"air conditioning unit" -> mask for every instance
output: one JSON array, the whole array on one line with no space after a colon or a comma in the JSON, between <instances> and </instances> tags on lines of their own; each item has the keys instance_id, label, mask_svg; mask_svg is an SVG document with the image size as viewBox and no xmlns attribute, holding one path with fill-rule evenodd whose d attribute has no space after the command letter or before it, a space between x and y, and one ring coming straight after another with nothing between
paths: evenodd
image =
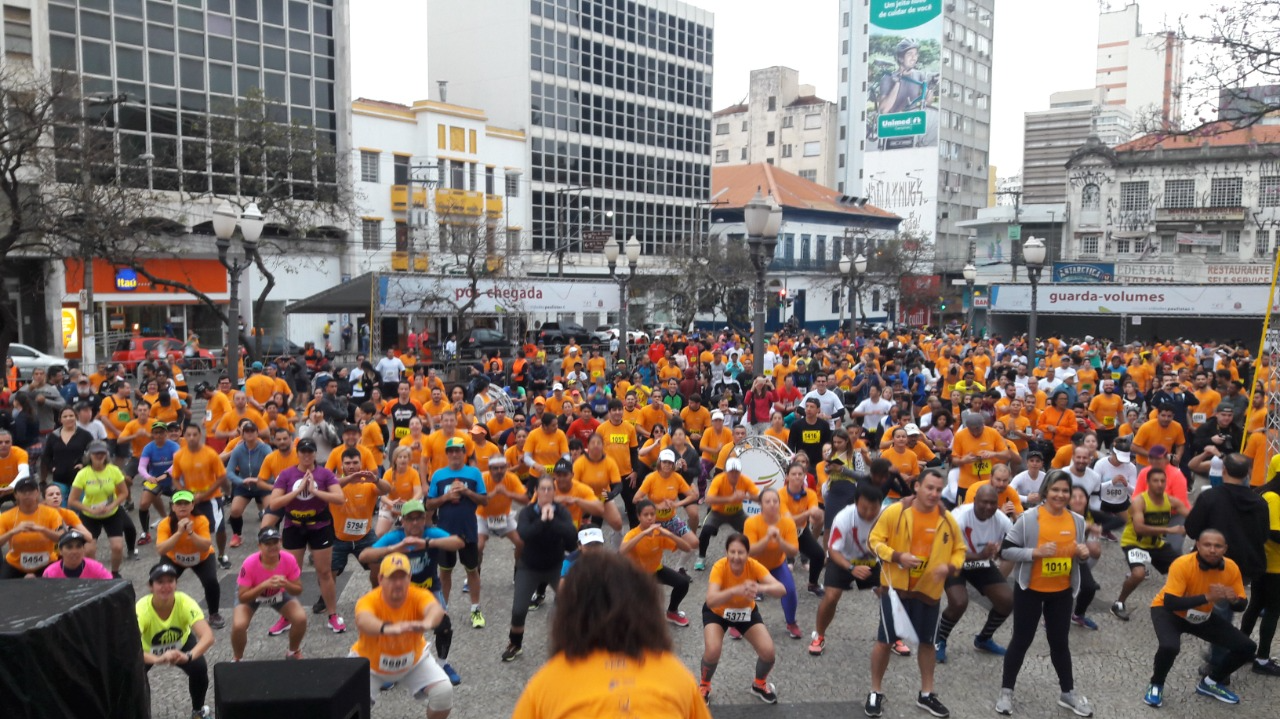
<instances>
[{"instance_id":1,"label":"air conditioning unit","mask_svg":"<svg viewBox=\"0 0 1280 719\"><path fill-rule=\"evenodd\" d=\"M954 40L954 33L952 32L947 32L945 36L945 39L949 41ZM948 6L952 9L954 8L953 4L952 6Z\"/></svg>"},{"instance_id":2,"label":"air conditioning unit","mask_svg":"<svg viewBox=\"0 0 1280 719\"><path fill-rule=\"evenodd\" d=\"M950 64L951 60L949 57L943 57L942 60L943 64Z\"/></svg>"},{"instance_id":3,"label":"air conditioning unit","mask_svg":"<svg viewBox=\"0 0 1280 719\"><path fill-rule=\"evenodd\" d=\"M946 4L946 9L949 13L950 12L954 11L956 9L956 5L954 2L950 2Z\"/></svg>"}]
</instances>

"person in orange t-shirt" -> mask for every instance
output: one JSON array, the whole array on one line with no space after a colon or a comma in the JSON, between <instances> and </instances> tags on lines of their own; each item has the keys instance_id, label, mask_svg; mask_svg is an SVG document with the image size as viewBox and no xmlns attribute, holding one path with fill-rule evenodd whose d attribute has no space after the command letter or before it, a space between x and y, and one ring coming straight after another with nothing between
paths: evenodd
<instances>
[{"instance_id":1,"label":"person in orange t-shirt","mask_svg":"<svg viewBox=\"0 0 1280 719\"><path fill-rule=\"evenodd\" d=\"M761 594L778 598L786 594L786 588L757 560L749 556L750 542L743 536L734 534L726 542L725 557L716 562L710 572L703 615L704 629L704 651L701 663L702 670L699 690L705 700L711 694L711 682L721 657L724 634L734 629L754 648L759 656L774 657L774 643L756 606L755 597ZM777 702L774 687L767 680L774 662L757 660L752 692L768 703Z\"/></svg>"},{"instance_id":2,"label":"person in orange t-shirt","mask_svg":"<svg viewBox=\"0 0 1280 719\"><path fill-rule=\"evenodd\" d=\"M1037 428L1045 437L1053 443L1056 450L1071 443L1071 438L1078 430L1078 424L1075 413L1068 404L1069 397L1065 390L1060 390L1053 393L1050 405L1041 412Z\"/></svg>"},{"instance_id":3,"label":"person in orange t-shirt","mask_svg":"<svg viewBox=\"0 0 1280 719\"><path fill-rule=\"evenodd\" d=\"M692 533L677 534L656 522L657 510L653 502L646 500L637 501L638 524L625 535L619 549L619 553L629 558L646 573L654 576L656 581L672 588L666 616L669 621L679 627L688 627L689 621L680 609L680 605L688 591L691 580L688 576L663 565L664 554L669 551L688 551L693 549L695 542Z\"/></svg>"}]
</instances>

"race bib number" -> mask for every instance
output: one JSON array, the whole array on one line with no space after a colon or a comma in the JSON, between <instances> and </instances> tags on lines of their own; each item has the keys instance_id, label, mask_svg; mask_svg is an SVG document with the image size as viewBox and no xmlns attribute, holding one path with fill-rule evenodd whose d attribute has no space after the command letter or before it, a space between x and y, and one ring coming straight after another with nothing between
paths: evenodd
<instances>
[{"instance_id":1,"label":"race bib number","mask_svg":"<svg viewBox=\"0 0 1280 719\"><path fill-rule=\"evenodd\" d=\"M920 562L917 566L909 570L910 577L918 578L923 576L927 565L926 559L922 557L916 557Z\"/></svg>"},{"instance_id":2,"label":"race bib number","mask_svg":"<svg viewBox=\"0 0 1280 719\"><path fill-rule=\"evenodd\" d=\"M506 515L499 515L501 516L486 517L486 525L489 531L499 534L506 534L508 531L509 517Z\"/></svg>"},{"instance_id":3,"label":"race bib number","mask_svg":"<svg viewBox=\"0 0 1280 719\"><path fill-rule=\"evenodd\" d=\"M970 560L963 563L962 569L965 571L978 570L991 568L993 565L991 560Z\"/></svg>"},{"instance_id":4,"label":"race bib number","mask_svg":"<svg viewBox=\"0 0 1280 719\"><path fill-rule=\"evenodd\" d=\"M760 514L761 508L757 502L751 501L747 501L740 504L740 509L748 516L754 516ZM739 506L737 505L729 505L732 506Z\"/></svg>"},{"instance_id":5,"label":"race bib number","mask_svg":"<svg viewBox=\"0 0 1280 719\"><path fill-rule=\"evenodd\" d=\"M51 559L50 554L46 552L37 552L33 553L21 553L19 556L19 562L22 569L27 570L32 570L41 568L49 563Z\"/></svg>"},{"instance_id":6,"label":"race bib number","mask_svg":"<svg viewBox=\"0 0 1280 719\"><path fill-rule=\"evenodd\" d=\"M193 567L199 563L201 559L200 554L196 553L190 554L176 553L173 555L176 562L180 565L186 567Z\"/></svg>"},{"instance_id":7,"label":"race bib number","mask_svg":"<svg viewBox=\"0 0 1280 719\"><path fill-rule=\"evenodd\" d=\"M410 431L408 427L396 427L394 430L394 438L401 439L409 435Z\"/></svg>"},{"instance_id":8,"label":"race bib number","mask_svg":"<svg viewBox=\"0 0 1280 719\"><path fill-rule=\"evenodd\" d=\"M143 484L144 489L154 492L158 489L158 485L156 482L149 480L145 480Z\"/></svg>"},{"instance_id":9,"label":"race bib number","mask_svg":"<svg viewBox=\"0 0 1280 719\"><path fill-rule=\"evenodd\" d=\"M1151 558L1149 552L1138 548L1132 548L1127 551L1127 559L1130 564L1145 564L1150 562Z\"/></svg>"},{"instance_id":10,"label":"race bib number","mask_svg":"<svg viewBox=\"0 0 1280 719\"><path fill-rule=\"evenodd\" d=\"M1196 624L1201 624L1208 620L1212 613L1194 609L1188 609L1186 612L1185 618L1189 623Z\"/></svg>"},{"instance_id":11,"label":"race bib number","mask_svg":"<svg viewBox=\"0 0 1280 719\"><path fill-rule=\"evenodd\" d=\"M751 617L751 609L725 609L723 615L725 619L730 622L741 623L749 622Z\"/></svg>"},{"instance_id":12,"label":"race bib number","mask_svg":"<svg viewBox=\"0 0 1280 719\"><path fill-rule=\"evenodd\" d=\"M130 413L126 410L122 410L116 413L117 421L121 423L125 423L129 422L131 418Z\"/></svg>"},{"instance_id":13,"label":"race bib number","mask_svg":"<svg viewBox=\"0 0 1280 719\"><path fill-rule=\"evenodd\" d=\"M608 436L611 444L621 445L625 445L629 444L629 435L625 434L612 434Z\"/></svg>"},{"instance_id":14,"label":"race bib number","mask_svg":"<svg viewBox=\"0 0 1280 719\"><path fill-rule=\"evenodd\" d=\"M1056 578L1066 576L1071 572L1072 564L1072 559L1068 557L1052 557L1042 559L1041 573L1044 578Z\"/></svg>"},{"instance_id":15,"label":"race bib number","mask_svg":"<svg viewBox=\"0 0 1280 719\"><path fill-rule=\"evenodd\" d=\"M979 460L973 464L974 473L979 476L991 474L991 464L989 460Z\"/></svg>"},{"instance_id":16,"label":"race bib number","mask_svg":"<svg viewBox=\"0 0 1280 719\"><path fill-rule=\"evenodd\" d=\"M850 560L850 564L853 566L865 566L870 567L876 565L876 558L861 558L859 559Z\"/></svg>"},{"instance_id":17,"label":"race bib number","mask_svg":"<svg viewBox=\"0 0 1280 719\"><path fill-rule=\"evenodd\" d=\"M344 534L355 536L364 536L368 531L370 519L355 519L349 518L344 521L343 530Z\"/></svg>"},{"instance_id":18,"label":"race bib number","mask_svg":"<svg viewBox=\"0 0 1280 719\"><path fill-rule=\"evenodd\" d=\"M665 521L670 519L675 515L675 510L670 508L661 508L656 510L656 519L660 521Z\"/></svg>"},{"instance_id":19,"label":"race bib number","mask_svg":"<svg viewBox=\"0 0 1280 719\"><path fill-rule=\"evenodd\" d=\"M801 435L802 442L806 444L817 444L821 439L821 434L820 430L804 430Z\"/></svg>"},{"instance_id":20,"label":"race bib number","mask_svg":"<svg viewBox=\"0 0 1280 719\"><path fill-rule=\"evenodd\" d=\"M1192 421L1196 424L1202 424L1206 421L1207 417L1206 413L1192 413Z\"/></svg>"},{"instance_id":21,"label":"race bib number","mask_svg":"<svg viewBox=\"0 0 1280 719\"><path fill-rule=\"evenodd\" d=\"M161 656L168 651L173 650L180 649L180 644L174 642L164 644L152 645L150 653L154 656Z\"/></svg>"},{"instance_id":22,"label":"race bib number","mask_svg":"<svg viewBox=\"0 0 1280 719\"><path fill-rule=\"evenodd\" d=\"M379 662L379 671L382 673L399 673L405 671L413 665L414 659L414 651L409 653L398 655L381 655Z\"/></svg>"},{"instance_id":23,"label":"race bib number","mask_svg":"<svg viewBox=\"0 0 1280 719\"><path fill-rule=\"evenodd\" d=\"M1100 495L1102 499L1110 504L1120 503L1129 498L1129 489L1127 484L1118 485L1108 482L1101 488Z\"/></svg>"},{"instance_id":24,"label":"race bib number","mask_svg":"<svg viewBox=\"0 0 1280 719\"><path fill-rule=\"evenodd\" d=\"M211 410L206 410L205 415L205 423L212 422L213 416Z\"/></svg>"},{"instance_id":25,"label":"race bib number","mask_svg":"<svg viewBox=\"0 0 1280 719\"><path fill-rule=\"evenodd\" d=\"M1110 429L1116 426L1116 417L1103 417L1103 424L1104 428Z\"/></svg>"}]
</instances>

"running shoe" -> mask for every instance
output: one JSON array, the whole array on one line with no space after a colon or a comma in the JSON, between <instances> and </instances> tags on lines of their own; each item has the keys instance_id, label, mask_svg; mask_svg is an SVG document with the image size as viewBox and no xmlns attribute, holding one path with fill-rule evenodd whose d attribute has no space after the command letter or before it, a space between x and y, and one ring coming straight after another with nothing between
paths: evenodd
<instances>
[{"instance_id":1,"label":"running shoe","mask_svg":"<svg viewBox=\"0 0 1280 719\"><path fill-rule=\"evenodd\" d=\"M666 614L666 619L671 623L678 627L684 628L689 626L690 623L685 613L681 611L668 611Z\"/></svg>"},{"instance_id":2,"label":"running shoe","mask_svg":"<svg viewBox=\"0 0 1280 719\"><path fill-rule=\"evenodd\" d=\"M460 685L462 681L461 677L451 665L450 663L444 662L441 666L442 671L444 671L453 686Z\"/></svg>"},{"instance_id":3,"label":"running shoe","mask_svg":"<svg viewBox=\"0 0 1280 719\"><path fill-rule=\"evenodd\" d=\"M705 571L705 559L699 558L695 563L694 567L696 571Z\"/></svg>"},{"instance_id":4,"label":"running shoe","mask_svg":"<svg viewBox=\"0 0 1280 719\"><path fill-rule=\"evenodd\" d=\"M218 563L220 567L224 570L229 570L231 567L231 563L228 556L224 554L218 558Z\"/></svg>"},{"instance_id":5,"label":"running shoe","mask_svg":"<svg viewBox=\"0 0 1280 719\"><path fill-rule=\"evenodd\" d=\"M1280 665L1273 659L1268 659L1263 662L1254 661L1251 670L1253 673L1271 676L1280 676Z\"/></svg>"},{"instance_id":6,"label":"running shoe","mask_svg":"<svg viewBox=\"0 0 1280 719\"><path fill-rule=\"evenodd\" d=\"M344 633L346 630L346 626L345 622L341 616L337 614L329 614L327 622L328 626L333 633Z\"/></svg>"},{"instance_id":7,"label":"running shoe","mask_svg":"<svg viewBox=\"0 0 1280 719\"><path fill-rule=\"evenodd\" d=\"M1163 685L1149 684L1145 693L1143 700L1146 705L1156 708L1163 706Z\"/></svg>"},{"instance_id":8,"label":"running shoe","mask_svg":"<svg viewBox=\"0 0 1280 719\"><path fill-rule=\"evenodd\" d=\"M387 682L381 685L380 690L382 692L389 691L397 686L398 682L396 681L390 681L392 682Z\"/></svg>"},{"instance_id":9,"label":"running shoe","mask_svg":"<svg viewBox=\"0 0 1280 719\"><path fill-rule=\"evenodd\" d=\"M1117 601L1112 604L1109 611L1115 616L1123 621L1129 621L1130 617L1130 614L1123 602Z\"/></svg>"},{"instance_id":10,"label":"running shoe","mask_svg":"<svg viewBox=\"0 0 1280 719\"><path fill-rule=\"evenodd\" d=\"M292 623L282 615L272 626L267 632L269 636L278 636L288 631Z\"/></svg>"},{"instance_id":11,"label":"running shoe","mask_svg":"<svg viewBox=\"0 0 1280 719\"><path fill-rule=\"evenodd\" d=\"M729 637L734 640L742 640L742 634L736 627L731 627L728 631Z\"/></svg>"},{"instance_id":12,"label":"running shoe","mask_svg":"<svg viewBox=\"0 0 1280 719\"><path fill-rule=\"evenodd\" d=\"M474 629L480 629L486 627L486 622L484 616L478 608L471 611L471 624Z\"/></svg>"},{"instance_id":13,"label":"running shoe","mask_svg":"<svg viewBox=\"0 0 1280 719\"><path fill-rule=\"evenodd\" d=\"M935 643L935 657L936 663L943 664L947 663L947 656L946 652L947 648L947 640L940 640Z\"/></svg>"},{"instance_id":14,"label":"running shoe","mask_svg":"<svg viewBox=\"0 0 1280 719\"><path fill-rule=\"evenodd\" d=\"M751 687L751 692L763 702L769 704L777 704L777 698L774 685L764 680L754 680Z\"/></svg>"},{"instance_id":15,"label":"running shoe","mask_svg":"<svg viewBox=\"0 0 1280 719\"><path fill-rule=\"evenodd\" d=\"M226 625L224 618L222 617L220 613L213 613L208 616L208 624L215 629L223 629Z\"/></svg>"},{"instance_id":16,"label":"running shoe","mask_svg":"<svg viewBox=\"0 0 1280 719\"><path fill-rule=\"evenodd\" d=\"M191 715L191 719L203 719L209 716L209 708L207 704L199 709L192 711Z\"/></svg>"},{"instance_id":17,"label":"running shoe","mask_svg":"<svg viewBox=\"0 0 1280 719\"><path fill-rule=\"evenodd\" d=\"M462 594L469 594L469 584L468 580L464 580L461 590Z\"/></svg>"},{"instance_id":18,"label":"running shoe","mask_svg":"<svg viewBox=\"0 0 1280 719\"><path fill-rule=\"evenodd\" d=\"M238 548L242 546L242 538L240 534L233 534L230 540L229 545L230 548ZM149 535L143 535L148 538L149 542ZM139 541L139 545L143 543L142 541Z\"/></svg>"},{"instance_id":19,"label":"running shoe","mask_svg":"<svg viewBox=\"0 0 1280 719\"><path fill-rule=\"evenodd\" d=\"M535 594L532 598L530 604L530 610L536 610L541 608L545 601L545 594Z\"/></svg>"},{"instance_id":20,"label":"running shoe","mask_svg":"<svg viewBox=\"0 0 1280 719\"><path fill-rule=\"evenodd\" d=\"M152 535L148 532L143 532L137 537L136 546L144 546L152 542ZM233 546L239 546L234 544L233 544Z\"/></svg>"},{"instance_id":21,"label":"running shoe","mask_svg":"<svg viewBox=\"0 0 1280 719\"><path fill-rule=\"evenodd\" d=\"M995 710L997 714L1008 716L1012 715L1013 711L1013 700L1014 692L1012 689L1002 688L1000 695L995 705Z\"/></svg>"},{"instance_id":22,"label":"running shoe","mask_svg":"<svg viewBox=\"0 0 1280 719\"><path fill-rule=\"evenodd\" d=\"M891 646L891 651L898 656L907 657L911 657L911 651L910 647L900 640L896 640Z\"/></svg>"},{"instance_id":23,"label":"running shoe","mask_svg":"<svg viewBox=\"0 0 1280 719\"><path fill-rule=\"evenodd\" d=\"M950 710L939 700L936 693L931 693L928 695L918 694L917 702L917 706L927 711L935 717L950 717Z\"/></svg>"},{"instance_id":24,"label":"running shoe","mask_svg":"<svg viewBox=\"0 0 1280 719\"><path fill-rule=\"evenodd\" d=\"M1221 684L1209 684L1210 680L1206 677L1197 684L1195 691L1198 694L1212 698L1227 704L1238 704L1240 700L1236 694Z\"/></svg>"},{"instance_id":25,"label":"running shoe","mask_svg":"<svg viewBox=\"0 0 1280 719\"><path fill-rule=\"evenodd\" d=\"M797 624L791 623L786 625L786 630L789 636L793 639L802 639L802 633Z\"/></svg>"},{"instance_id":26,"label":"running shoe","mask_svg":"<svg viewBox=\"0 0 1280 719\"><path fill-rule=\"evenodd\" d=\"M821 585L817 584L809 584L807 590L811 594L817 597L822 598L825 594L825 589Z\"/></svg>"},{"instance_id":27,"label":"running shoe","mask_svg":"<svg viewBox=\"0 0 1280 719\"><path fill-rule=\"evenodd\" d=\"M877 692L870 692L864 706L864 712L867 717L881 717L883 713L883 706L885 695Z\"/></svg>"},{"instance_id":28,"label":"running shoe","mask_svg":"<svg viewBox=\"0 0 1280 719\"><path fill-rule=\"evenodd\" d=\"M1085 717L1091 717L1093 714L1093 709L1091 704L1084 695L1079 694L1073 690L1073 691L1061 693L1058 702L1059 706L1069 709L1078 716Z\"/></svg>"},{"instance_id":29,"label":"running shoe","mask_svg":"<svg viewBox=\"0 0 1280 719\"><path fill-rule=\"evenodd\" d=\"M995 655L1003 657L1006 653L1006 648L995 642L992 638L982 639L975 637L974 642L975 649Z\"/></svg>"},{"instance_id":30,"label":"running shoe","mask_svg":"<svg viewBox=\"0 0 1280 719\"><path fill-rule=\"evenodd\" d=\"M824 635L819 635L816 631L812 633L812 640L808 648L808 651L811 656L818 656L822 655L826 644Z\"/></svg>"},{"instance_id":31,"label":"running shoe","mask_svg":"<svg viewBox=\"0 0 1280 719\"><path fill-rule=\"evenodd\" d=\"M504 662L511 662L522 654L522 647L516 645L510 642L507 647L503 652L500 659Z\"/></svg>"},{"instance_id":32,"label":"running shoe","mask_svg":"<svg viewBox=\"0 0 1280 719\"><path fill-rule=\"evenodd\" d=\"M1099 625L1092 619L1085 615L1073 615L1071 619L1072 623L1078 626L1091 630L1096 631L1099 629Z\"/></svg>"},{"instance_id":33,"label":"running shoe","mask_svg":"<svg viewBox=\"0 0 1280 719\"><path fill-rule=\"evenodd\" d=\"M298 651L292 651L286 652L285 657L286 660L301 660L303 657L301 651L297 650Z\"/></svg>"},{"instance_id":34,"label":"running shoe","mask_svg":"<svg viewBox=\"0 0 1280 719\"><path fill-rule=\"evenodd\" d=\"M314 614L324 614L327 608L327 606L323 597L319 597L315 603L312 608Z\"/></svg>"},{"instance_id":35,"label":"running shoe","mask_svg":"<svg viewBox=\"0 0 1280 719\"><path fill-rule=\"evenodd\" d=\"M140 561L140 556L139 551L135 548L129 551L129 556L132 561Z\"/></svg>"}]
</instances>

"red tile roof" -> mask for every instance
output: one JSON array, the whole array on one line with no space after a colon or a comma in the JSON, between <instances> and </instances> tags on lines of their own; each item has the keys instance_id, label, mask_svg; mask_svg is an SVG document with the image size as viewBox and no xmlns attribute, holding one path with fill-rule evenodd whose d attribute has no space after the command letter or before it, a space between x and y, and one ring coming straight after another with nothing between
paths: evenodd
<instances>
[{"instance_id":1,"label":"red tile roof","mask_svg":"<svg viewBox=\"0 0 1280 719\"><path fill-rule=\"evenodd\" d=\"M893 219L898 217L894 214L870 204L860 207L848 202L840 202L840 193L766 163L754 163L745 165L714 167L712 173L712 196L718 198L720 208L741 208L751 200L758 188L767 193L771 192L776 201L785 208L830 212L869 217Z\"/></svg>"},{"instance_id":2,"label":"red tile roof","mask_svg":"<svg viewBox=\"0 0 1280 719\"><path fill-rule=\"evenodd\" d=\"M1151 150L1156 148L1171 149L1192 149L1206 146L1213 147L1243 146L1252 144L1265 145L1280 144L1280 125L1270 125L1256 124L1249 127L1234 129L1230 123L1222 122L1210 124L1186 134L1171 134L1155 133L1146 135L1114 148L1118 152Z\"/></svg>"}]
</instances>

